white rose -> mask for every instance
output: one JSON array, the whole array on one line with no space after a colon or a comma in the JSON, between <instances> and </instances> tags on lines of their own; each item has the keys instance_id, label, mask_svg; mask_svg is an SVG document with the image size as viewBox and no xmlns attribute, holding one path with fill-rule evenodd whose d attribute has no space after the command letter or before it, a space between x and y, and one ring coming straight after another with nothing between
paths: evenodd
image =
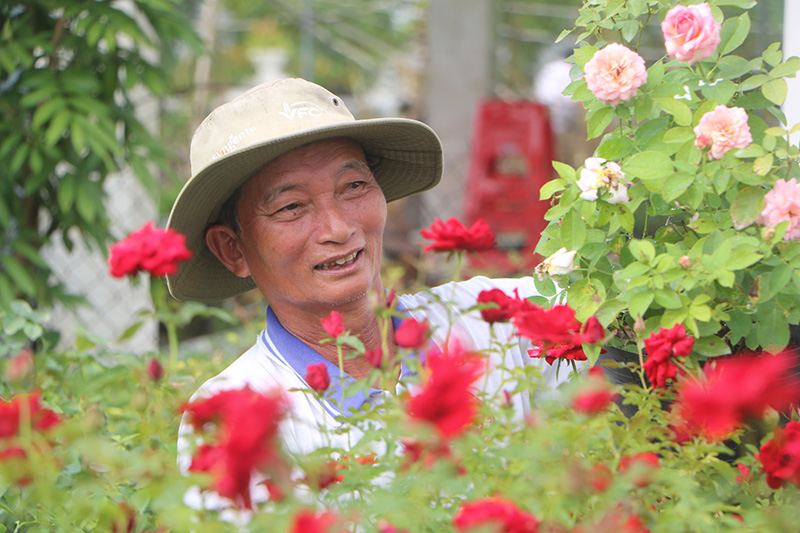
<instances>
[{"instance_id":1,"label":"white rose","mask_svg":"<svg viewBox=\"0 0 800 533\"><path fill-rule=\"evenodd\" d=\"M574 261L577 251L568 251L563 247L535 267L535 272L541 281L545 275L549 276L564 275L568 274L576 270L576 266L574 265Z\"/></svg>"}]
</instances>

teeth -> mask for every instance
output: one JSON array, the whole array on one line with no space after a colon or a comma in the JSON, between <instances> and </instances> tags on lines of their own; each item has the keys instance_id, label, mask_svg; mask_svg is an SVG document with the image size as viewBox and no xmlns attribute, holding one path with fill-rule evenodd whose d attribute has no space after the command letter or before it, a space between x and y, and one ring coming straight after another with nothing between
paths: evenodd
<instances>
[{"instance_id":1,"label":"teeth","mask_svg":"<svg viewBox=\"0 0 800 533\"><path fill-rule=\"evenodd\" d=\"M347 256L336 261L329 262L324 264L319 267L321 269L330 269L335 267L344 265L346 263L352 262L355 258L358 252L353 252Z\"/></svg>"}]
</instances>

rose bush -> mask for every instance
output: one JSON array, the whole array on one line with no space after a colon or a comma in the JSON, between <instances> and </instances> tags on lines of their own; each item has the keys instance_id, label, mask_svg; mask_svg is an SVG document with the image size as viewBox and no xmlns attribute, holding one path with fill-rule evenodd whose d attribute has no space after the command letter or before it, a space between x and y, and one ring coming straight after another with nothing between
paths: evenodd
<instances>
[{"instance_id":1,"label":"rose bush","mask_svg":"<svg viewBox=\"0 0 800 533\"><path fill-rule=\"evenodd\" d=\"M563 275L548 270L561 288L543 280L539 287L549 295L563 289L581 321L595 314L615 335L609 345L640 353L646 338L660 329L682 324L695 341L689 363L746 349L777 351L789 345L790 325L800 323L800 243L797 239L797 146L789 144L789 133L799 128L787 123L780 106L786 98L786 76L794 76L800 66L800 58L784 58L777 42L769 46L760 57L745 59L734 54L748 35L750 24L747 8L753 2L723 1L686 5L667 0L623 3L600 0L584 7L573 31L577 33L572 82L565 91L587 108L588 137L602 136L598 149L581 170L556 162L559 178L542 187L542 197L554 200L546 216L549 223L536 249L543 257L574 252L575 270ZM634 55L648 19L662 20L664 56L647 64L647 79L619 101L609 100L603 91L617 90L617 82L597 79L593 63L612 45L626 46ZM636 62L618 65L618 76L634 76Z\"/></svg>"}]
</instances>

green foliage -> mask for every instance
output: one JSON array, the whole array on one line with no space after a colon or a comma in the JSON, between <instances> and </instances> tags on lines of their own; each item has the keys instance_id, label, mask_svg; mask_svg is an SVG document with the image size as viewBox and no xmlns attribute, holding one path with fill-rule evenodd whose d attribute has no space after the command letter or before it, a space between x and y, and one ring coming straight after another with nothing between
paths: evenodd
<instances>
[{"instance_id":1,"label":"green foliage","mask_svg":"<svg viewBox=\"0 0 800 533\"><path fill-rule=\"evenodd\" d=\"M311 78L334 92L349 91L372 82L385 63L389 60L421 30L421 21L425 2L410 0L379 1L371 0L282 0L275 2L251 2L244 0L224 0L224 4L236 18L246 21L252 31L238 35L224 36L234 46L256 46L274 45L285 47L289 53L288 71Z\"/></svg>"},{"instance_id":2,"label":"green foliage","mask_svg":"<svg viewBox=\"0 0 800 533\"><path fill-rule=\"evenodd\" d=\"M431 426L408 418L405 395L387 395L383 406L365 409L340 419L341 425L321 428L332 444L305 455L278 450L291 467L291 479L272 479L284 485L285 499L257 504L244 531L288 531L297 512L310 506L335 512L349 530L378 531L382 523L410 531L453 531L453 517L462 502L492 497L504 497L538 518L544 527L593 530L619 512L623 517L636 516L652 531L784 531L800 518L799 491L793 484L774 492L768 487L751 454L740 460L752 469L747 482L736 481L741 472L722 456L732 453L728 447L696 439L679 446L673 442L664 405L674 393L630 386L616 390L638 411L628 419L615 404L594 415L583 414L570 407L572 400L586 388L587 379L575 379L556 396L536 395L544 383L536 367L506 368L500 390L477 391L481 401L475 427L444 444ZM0 384L0 397L7 398L31 390L42 390L42 403L62 416L63 422L49 431L24 430L16 442L26 453L25 458L0 458L0 530L24 532L45 531L232 531L230 510L192 509L184 504L184 494L194 485L208 487L211 481L207 475L181 476L175 463L180 408L199 383L228 364L224 358L188 358L164 365L164 376L155 381L145 364L153 359L164 360L159 353L143 357L109 351L90 337L79 338L73 347L56 351L44 336L35 357L35 370L20 380ZM42 327L44 317L15 306L21 314L2 317L6 331L19 320ZM657 467L622 467L626 457L645 452L659 455ZM351 387L361 390L375 382L393 383L393 375L377 369ZM531 412L523 420L507 400L514 397L531 398ZM313 482L333 465L339 480L322 488ZM419 461L403 450L409 443L425 450ZM413 357L407 361L420 379L427 372ZM508 348L504 339L494 339L489 351L502 352ZM738 443L748 435L740 429L730 443ZM8 448L9 440L1 437L0 452Z\"/></svg>"},{"instance_id":3,"label":"green foliage","mask_svg":"<svg viewBox=\"0 0 800 533\"><path fill-rule=\"evenodd\" d=\"M170 92L169 78L170 51L179 41L199 51L198 42L187 20L181 14L175 0L135 0L126 4L108 1L80 3L53 0L2 4L0 8L0 211L2 258L0 262L0 305L5 306L15 297L46 304L63 297L38 251L57 231L71 249L74 229L88 243L104 249L108 236L108 217L103 208L104 184L107 175L129 167L148 190L157 194L156 171L166 169L166 151L135 113L145 95L160 97Z\"/></svg>"},{"instance_id":4,"label":"green foliage","mask_svg":"<svg viewBox=\"0 0 800 533\"><path fill-rule=\"evenodd\" d=\"M582 199L576 184L580 173L560 165L561 179L544 192L555 204L546 216L550 223L536 251L547 257L562 247L576 251L581 267L571 274L567 291L571 302L583 302L586 285L593 286L600 305L575 305L581 321L594 313L620 335L613 343L637 351L633 344L662 327L683 323L697 341L695 357L703 358L745 348L779 350L789 343L789 324L800 322L800 279L796 274L800 259L800 242L783 240L786 222L773 229L755 224L764 206L764 196L778 179L798 178L798 147L789 143L789 134L800 127L788 125L780 107L786 96L786 77L793 77L800 68L800 58L784 58L777 42L768 46L760 56L748 60L736 55L750 30L749 8L756 2L710 2L715 19L722 22L721 41L711 58L689 66L666 55L648 64L648 79L634 97L613 107L598 100L579 76L596 51L615 41L635 49L642 37L647 20L662 20L674 0L623 2L609 0L585 4L574 28L579 45L572 58L579 72L566 91L587 109L588 137L603 136L596 155L619 164L626 178L632 181L629 202L617 204ZM695 145L694 126L717 105L742 108L748 113L753 142L744 149L731 150L719 160L711 159ZM623 333L633 327L638 317L645 321L638 338Z\"/></svg>"}]
</instances>

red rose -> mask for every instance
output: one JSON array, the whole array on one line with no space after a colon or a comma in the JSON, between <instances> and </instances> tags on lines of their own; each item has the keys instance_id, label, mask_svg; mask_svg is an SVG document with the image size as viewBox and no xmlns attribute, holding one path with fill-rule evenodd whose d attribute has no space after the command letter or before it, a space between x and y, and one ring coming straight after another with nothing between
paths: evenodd
<instances>
[{"instance_id":1,"label":"red rose","mask_svg":"<svg viewBox=\"0 0 800 533\"><path fill-rule=\"evenodd\" d=\"M215 490L222 496L232 499L242 508L251 509L250 482L254 470L267 474L284 472L286 468L282 460L277 443L278 424L286 412L285 400L279 392L265 396L246 387L242 389L221 391L211 397L193 402L184 407L189 422L201 432L208 422L216 422L217 432L209 439L210 443L202 445L197 451L189 468L190 471L208 472L212 475Z\"/></svg>"},{"instance_id":2,"label":"red rose","mask_svg":"<svg viewBox=\"0 0 800 533\"><path fill-rule=\"evenodd\" d=\"M344 332L343 319L342 315L336 311L331 311L330 315L326 318L322 318L321 321L323 328L327 335L333 338L337 338Z\"/></svg>"},{"instance_id":3,"label":"red rose","mask_svg":"<svg viewBox=\"0 0 800 533\"><path fill-rule=\"evenodd\" d=\"M597 492L605 492L612 484L614 475L611 469L605 464L600 463L594 465L588 473L588 483L593 490Z\"/></svg>"},{"instance_id":4,"label":"red rose","mask_svg":"<svg viewBox=\"0 0 800 533\"><path fill-rule=\"evenodd\" d=\"M776 427L772 438L763 445L755 457L762 463L762 469L766 474L767 484L774 489L780 488L788 482L800 487L800 422L794 421L789 421L784 429Z\"/></svg>"},{"instance_id":5,"label":"red rose","mask_svg":"<svg viewBox=\"0 0 800 533\"><path fill-rule=\"evenodd\" d=\"M312 389L319 392L326 390L330 384L330 379L327 368L326 363L319 363L307 365L305 380Z\"/></svg>"},{"instance_id":6,"label":"red rose","mask_svg":"<svg viewBox=\"0 0 800 533\"><path fill-rule=\"evenodd\" d=\"M313 511L305 509L300 511L295 515L290 532L291 533L329 533L333 531L333 527L337 522L337 518L334 512L325 512L318 514Z\"/></svg>"},{"instance_id":7,"label":"red rose","mask_svg":"<svg viewBox=\"0 0 800 533\"><path fill-rule=\"evenodd\" d=\"M57 425L61 422L61 418L54 412L41 406L39 399L40 395L37 390L29 394L16 395L10 402L0 401L0 438L5 438L17 436L20 430L21 410L21 404L26 403L26 411L32 428L38 431L45 431Z\"/></svg>"},{"instance_id":8,"label":"red rose","mask_svg":"<svg viewBox=\"0 0 800 533\"><path fill-rule=\"evenodd\" d=\"M4 375L7 381L14 382L23 380L32 374L34 369L34 352L28 347L22 349L6 363Z\"/></svg>"},{"instance_id":9,"label":"red rose","mask_svg":"<svg viewBox=\"0 0 800 533\"><path fill-rule=\"evenodd\" d=\"M604 411L617 395L604 386L600 387L595 386L579 391L573 399L572 406L575 410L587 414L596 414Z\"/></svg>"},{"instance_id":10,"label":"red rose","mask_svg":"<svg viewBox=\"0 0 800 533\"><path fill-rule=\"evenodd\" d=\"M428 354L426 364L430 373L420 393L410 398L407 404L407 411L412 418L429 422L435 425L442 437L449 439L459 434L473 421L477 408L477 399L469 389L482 372L484 365L477 355L464 352L457 345L445 353L436 352Z\"/></svg>"},{"instance_id":11,"label":"red rose","mask_svg":"<svg viewBox=\"0 0 800 533\"><path fill-rule=\"evenodd\" d=\"M751 473L751 469L748 465L741 463L736 464L739 474L735 477L735 481L739 484L743 483L749 479Z\"/></svg>"},{"instance_id":12,"label":"red rose","mask_svg":"<svg viewBox=\"0 0 800 533\"><path fill-rule=\"evenodd\" d=\"M592 316L587 319L582 328L582 335L581 339L582 343L590 344L594 344L602 340L605 335L605 330L599 321L596 316Z\"/></svg>"},{"instance_id":13,"label":"red rose","mask_svg":"<svg viewBox=\"0 0 800 533\"><path fill-rule=\"evenodd\" d=\"M468 230L457 218L451 218L444 222L436 218L430 228L421 230L421 235L427 239L433 240L433 243L424 248L424 252L435 251L449 252L454 251L483 251L491 249L494 245L494 235L485 220L477 220Z\"/></svg>"},{"instance_id":14,"label":"red rose","mask_svg":"<svg viewBox=\"0 0 800 533\"><path fill-rule=\"evenodd\" d=\"M783 412L800 401L800 384L793 373L794 355L785 352L775 355L751 355L723 358L705 365L703 379L683 379L678 387L678 394L673 411L676 431L681 441L699 434L708 440L723 440L748 418L761 418L768 408Z\"/></svg>"},{"instance_id":15,"label":"red rose","mask_svg":"<svg viewBox=\"0 0 800 533\"><path fill-rule=\"evenodd\" d=\"M383 368L383 351L380 346L376 346L374 349L365 351L364 356L370 365L376 368Z\"/></svg>"},{"instance_id":16,"label":"red rose","mask_svg":"<svg viewBox=\"0 0 800 533\"><path fill-rule=\"evenodd\" d=\"M187 249L185 236L170 229L155 228L152 222L147 222L142 228L111 247L108 261L111 275L120 278L128 275L132 276L143 270L159 277L177 273L179 263L189 259L193 256L193 252Z\"/></svg>"},{"instance_id":17,"label":"red rose","mask_svg":"<svg viewBox=\"0 0 800 533\"><path fill-rule=\"evenodd\" d=\"M574 310L567 305L556 305L548 310L525 300L513 319L513 323L520 335L530 339L535 342L542 342L548 345L565 344L573 344L581 324L575 320Z\"/></svg>"},{"instance_id":18,"label":"red rose","mask_svg":"<svg viewBox=\"0 0 800 533\"><path fill-rule=\"evenodd\" d=\"M483 320L491 324L497 322L508 322L522 303L518 296L512 298L500 289L495 288L490 290L485 290L479 293L477 300L478 304L494 304L494 306L484 308L479 311Z\"/></svg>"},{"instance_id":19,"label":"red rose","mask_svg":"<svg viewBox=\"0 0 800 533\"><path fill-rule=\"evenodd\" d=\"M427 321L419 322L409 317L402 322L395 332L395 338L398 345L402 347L411 349L418 348L425 346L428 336L428 326Z\"/></svg>"},{"instance_id":20,"label":"red rose","mask_svg":"<svg viewBox=\"0 0 800 533\"><path fill-rule=\"evenodd\" d=\"M659 467L660 460L657 454L653 452L640 452L630 456L623 456L620 462L619 467L620 472L628 472L633 478L634 484L639 487L644 487L653 481Z\"/></svg>"},{"instance_id":21,"label":"red rose","mask_svg":"<svg viewBox=\"0 0 800 533\"><path fill-rule=\"evenodd\" d=\"M513 502L502 499L498 497L494 497L471 502L463 503L453 519L453 523L458 531L484 531L488 530L500 533L538 533L539 521L532 515L519 509Z\"/></svg>"},{"instance_id":22,"label":"red rose","mask_svg":"<svg viewBox=\"0 0 800 533\"><path fill-rule=\"evenodd\" d=\"M678 372L678 368L672 358L685 357L691 353L695 339L687 335L683 324L677 324L671 329L661 328L658 332L653 334L644 341L647 358L643 366L649 380L654 388L665 387L669 379L674 379Z\"/></svg>"},{"instance_id":23,"label":"red rose","mask_svg":"<svg viewBox=\"0 0 800 533\"><path fill-rule=\"evenodd\" d=\"M534 348L527 351L531 357L545 357L548 364L552 364L556 359L583 361L587 359L582 347L583 343L593 344L602 340L605 334L602 326L595 317L590 317L583 325L575 319L574 310L567 305L556 305L548 310L538 306L526 300L522 300L519 308L512 319L513 323L520 335L533 340Z\"/></svg>"},{"instance_id":24,"label":"red rose","mask_svg":"<svg viewBox=\"0 0 800 533\"><path fill-rule=\"evenodd\" d=\"M148 365L147 370L149 377L154 381L159 381L163 376L163 367L159 361L155 358L153 358Z\"/></svg>"}]
</instances>

